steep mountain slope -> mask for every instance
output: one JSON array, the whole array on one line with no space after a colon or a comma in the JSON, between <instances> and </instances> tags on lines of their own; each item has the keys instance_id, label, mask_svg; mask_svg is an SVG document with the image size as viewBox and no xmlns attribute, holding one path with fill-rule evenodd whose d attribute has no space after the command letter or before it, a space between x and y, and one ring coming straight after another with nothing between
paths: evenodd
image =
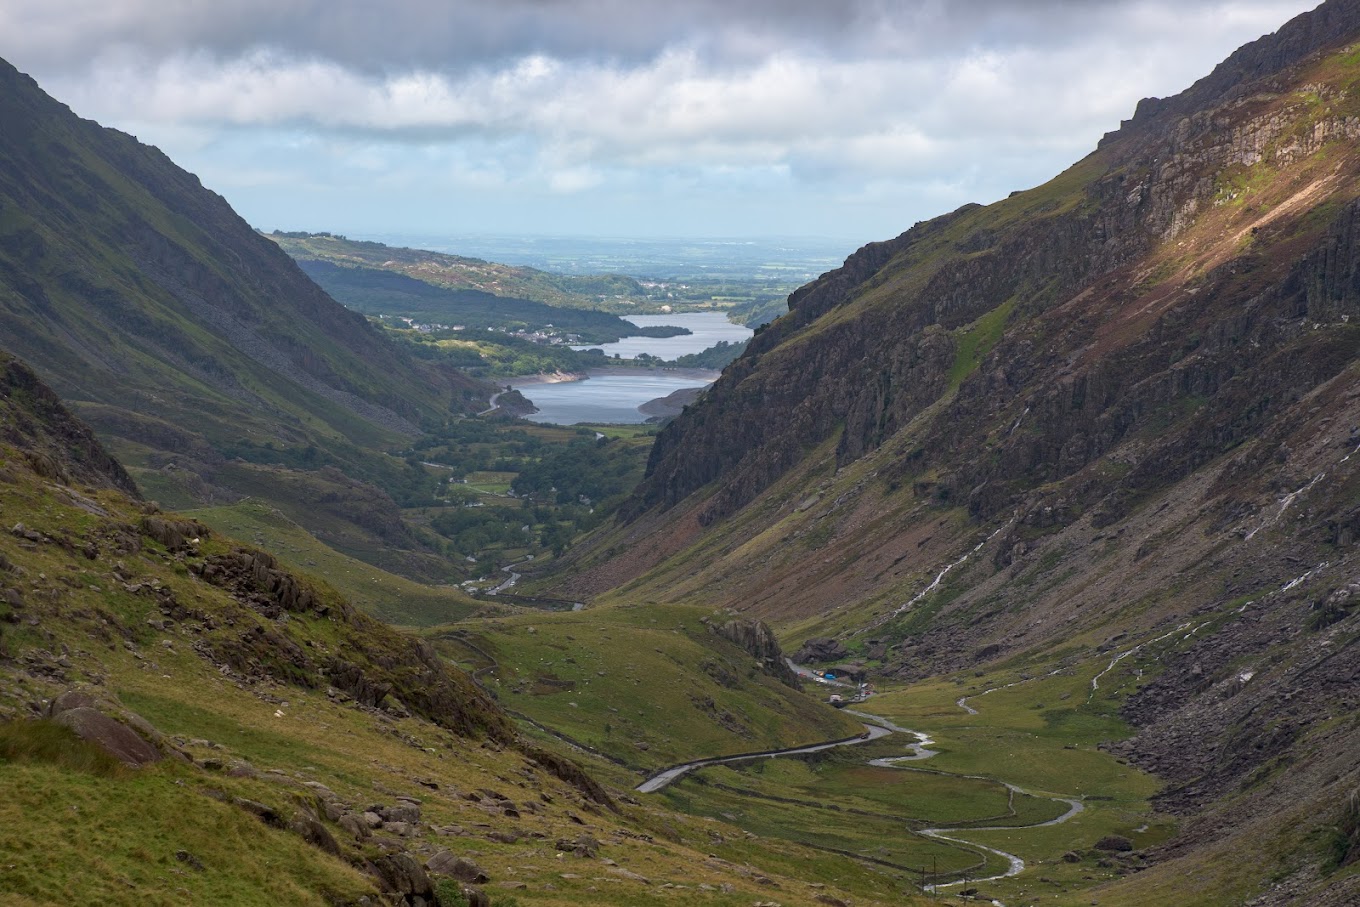
<instances>
[{"instance_id":1,"label":"steep mountain slope","mask_svg":"<svg viewBox=\"0 0 1360 907\"><path fill-rule=\"evenodd\" d=\"M326 437L342 430L373 435L409 430L423 418L436 417L465 402L452 391L476 387L451 375L435 376L396 354L363 319L331 301L271 243L255 234L221 199L156 151L131 137L79 119L6 63L0 67L4 129L0 139L0 244L5 345L54 378L58 392L114 423L122 410L177 426L203 426L198 432L211 441L237 437L256 426L275 434Z\"/></svg>"},{"instance_id":2,"label":"steep mountain slope","mask_svg":"<svg viewBox=\"0 0 1360 907\"><path fill-rule=\"evenodd\" d=\"M569 592L653 602L711 601L781 622L786 639L828 638L807 653L832 652L890 676L917 677L989 664L1062 667L1064 658L1102 659L1123 640L1158 654L1124 708L1142 733L1121 747L1169 781L1163 808L1194 817L1159 869L1110 890L1137 904L1202 860L1224 867L1291 821L1312 844L1278 845L1248 882L1261 903L1286 903L1314 885L1318 903L1351 903L1359 882L1345 855L1355 839L1342 805L1360 783L1357 707L1360 458L1360 67L1360 1L1332 0L1237 53L1180 97L1147 101L1089 157L1050 183L989 206L969 206L864 249L790 298L790 313L762 331L707 395L662 432L628 519L579 554Z\"/></svg>"},{"instance_id":3,"label":"steep mountain slope","mask_svg":"<svg viewBox=\"0 0 1360 907\"><path fill-rule=\"evenodd\" d=\"M898 880L828 854L776 843L755 847L725 822L693 820L627 793L642 776L600 761L588 773L554 747L524 737L490 696L426 645L360 614L332 589L292 575L268 555L128 496L128 475L27 367L0 353L0 506L9 527L0 537L0 852L0 904L223 904L390 905L635 904L658 891L683 890L683 902L727 907L757 902L774 886L806 904L831 891L862 904L902 904Z\"/></svg>"},{"instance_id":4,"label":"steep mountain slope","mask_svg":"<svg viewBox=\"0 0 1360 907\"><path fill-rule=\"evenodd\" d=\"M393 521L397 509L385 494L316 472L329 465L367 483L386 484L402 465L381 455L426 424L483 407L489 390L452 369L416 360L318 288L278 247L253 231L224 201L157 151L126 135L78 118L0 60L0 347L24 358L110 443L156 497L184 506L193 500L232 500L293 482L324 486L310 501L347 499L375 518L353 530L352 554L377 539L387 546L419 552L420 542ZM439 566L415 554L406 572L439 576ZM281 477L276 467L309 471L310 479Z\"/></svg>"}]
</instances>

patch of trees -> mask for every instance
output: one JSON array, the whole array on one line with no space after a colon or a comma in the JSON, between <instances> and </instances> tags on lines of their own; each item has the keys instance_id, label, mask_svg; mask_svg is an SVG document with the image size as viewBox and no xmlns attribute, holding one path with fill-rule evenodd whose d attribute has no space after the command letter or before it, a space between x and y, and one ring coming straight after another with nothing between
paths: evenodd
<instances>
[{"instance_id":1,"label":"patch of trees","mask_svg":"<svg viewBox=\"0 0 1360 907\"><path fill-rule=\"evenodd\" d=\"M690 368L702 368L720 370L733 361L745 350L746 342L720 341L716 344L698 353L683 355L674 360L672 364L677 367Z\"/></svg>"}]
</instances>

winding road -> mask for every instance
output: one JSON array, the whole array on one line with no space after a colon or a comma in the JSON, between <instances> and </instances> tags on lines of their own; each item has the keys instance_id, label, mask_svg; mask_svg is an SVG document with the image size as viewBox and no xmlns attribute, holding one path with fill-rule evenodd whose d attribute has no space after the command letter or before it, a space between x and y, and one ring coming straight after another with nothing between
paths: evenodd
<instances>
[{"instance_id":1,"label":"winding road","mask_svg":"<svg viewBox=\"0 0 1360 907\"><path fill-rule=\"evenodd\" d=\"M901 763L926 760L939 753L928 748L934 742L927 734L899 726L882 716L847 708L845 711L865 720L866 733L860 736L795 748L698 760L670 767L650 777L635 788L638 792L649 793L662 790L692 770L712 765L737 763L817 752L841 746L855 745L895 734L916 737L916 742L907 745L910 751L907 755L869 760L870 765L886 768L904 768ZM1049 799L1066 804L1068 808L1062 815L1046 821L1022 826L983 826L958 829L941 827L920 829L917 834L963 848L983 856L990 854L1005 860L1008 867L1004 873L968 880L971 885L1013 877L1025 869L1025 860L1014 854L953 836L970 831L1013 830L1057 825L1068 821L1083 811L1085 807L1079 799L1034 794L1014 784L981 775L956 776L1002 784L1013 795L1026 795ZM933 892L964 883L957 881L924 886L926 891ZM965 698L956 703L970 714L977 714L976 710L969 707ZM809 672L790 661L790 665L804 677Z\"/></svg>"},{"instance_id":2,"label":"winding road","mask_svg":"<svg viewBox=\"0 0 1360 907\"><path fill-rule=\"evenodd\" d=\"M858 736L795 748L704 759L673 766L650 777L635 788L638 792L649 793L663 789L692 770L712 765L735 763L824 751L835 747L860 744L889 735L894 731L882 726L865 724L866 732Z\"/></svg>"}]
</instances>

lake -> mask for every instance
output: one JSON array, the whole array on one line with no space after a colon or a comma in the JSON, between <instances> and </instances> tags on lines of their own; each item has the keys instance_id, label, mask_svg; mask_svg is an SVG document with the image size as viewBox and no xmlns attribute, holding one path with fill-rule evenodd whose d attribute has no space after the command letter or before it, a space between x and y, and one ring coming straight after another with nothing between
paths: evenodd
<instances>
[{"instance_id":1,"label":"lake","mask_svg":"<svg viewBox=\"0 0 1360 907\"><path fill-rule=\"evenodd\" d=\"M707 386L717 375L709 372L709 377L697 377L703 373L691 372L687 375L660 372L639 374L595 373L583 380L566 382L523 384L511 382L541 410L525 418L532 421L568 425L582 423L642 424L649 418L638 410L639 406L651 400L666 396L679 389Z\"/></svg>"},{"instance_id":2,"label":"lake","mask_svg":"<svg viewBox=\"0 0 1360 907\"><path fill-rule=\"evenodd\" d=\"M541 411L527 417L530 421L569 425L579 423L641 424L649 418L637 410L641 405L684 388L704 387L716 379L717 373L689 370L685 372L640 371L636 373L593 372L587 380L555 383L512 382ZM679 356L703 351L722 341L743 342L752 336L752 330L728 321L721 312L629 316L626 320L640 327L667 325L688 328L692 334L668 338L626 337L615 343L573 347L577 349L602 349L608 357L634 358L644 352L665 360L673 360Z\"/></svg>"},{"instance_id":3,"label":"lake","mask_svg":"<svg viewBox=\"0 0 1360 907\"><path fill-rule=\"evenodd\" d=\"M667 360L673 360L679 356L700 352L715 345L720 341L741 342L748 340L754 333L750 328L728 321L724 314L717 312L627 316L625 320L640 327L675 326L689 329L693 334L667 338L625 337L617 342L573 347L578 350L602 349L607 357L634 358L643 352Z\"/></svg>"}]
</instances>

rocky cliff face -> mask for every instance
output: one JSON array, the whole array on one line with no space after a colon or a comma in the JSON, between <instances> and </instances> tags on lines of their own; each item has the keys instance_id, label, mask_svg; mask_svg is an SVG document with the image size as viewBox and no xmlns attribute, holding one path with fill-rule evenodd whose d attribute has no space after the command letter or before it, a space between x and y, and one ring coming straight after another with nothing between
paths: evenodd
<instances>
[{"instance_id":1,"label":"rocky cliff face","mask_svg":"<svg viewBox=\"0 0 1360 907\"><path fill-rule=\"evenodd\" d=\"M71 415L54 393L21 361L0 352L0 440L22 451L34 471L45 478L68 485L80 485L115 489L137 498L137 487L120 463L107 452L87 426Z\"/></svg>"},{"instance_id":2,"label":"rocky cliff face","mask_svg":"<svg viewBox=\"0 0 1360 907\"><path fill-rule=\"evenodd\" d=\"M1125 751L1171 781L1165 805L1195 818L1167 858L1193 853L1216 835L1252 836L1304 809L1327 816L1356 784L1355 769L1328 756L1360 746L1355 727L1324 718L1352 712L1358 613L1349 603L1360 566L1360 273L1360 3L1332 1L1240 51L1180 97L1147 102L1090 156L1050 183L989 206L969 206L864 249L790 298L790 314L764 329L710 391L662 432L626 521L579 555L572 594L596 593L625 582L628 596L665 602L700 595L819 640L865 662L873 673L908 678L1082 651L1099 660L1103 640L1161 641L1163 671L1130 699L1125 715L1142 729ZM1235 789L1271 805L1255 817L1232 804ZM1327 897L1345 904L1349 883L1335 882Z\"/></svg>"},{"instance_id":3,"label":"rocky cliff face","mask_svg":"<svg viewBox=\"0 0 1360 907\"><path fill-rule=\"evenodd\" d=\"M1051 459L1067 445L1067 471L1101 454L1133 420L1119 406L1143 407L1134 388L1169 364L1164 357L1132 373L1118 360L1135 337L1110 338L1105 350L1087 350L1121 294L1127 300L1157 292L1161 309L1173 308L1173 294L1214 290L1216 312L1179 306L1155 327L1178 333L1191 318L1218 323L1225 309L1264 289L1276 297L1215 340L1219 349L1260 340L1248 334L1279 317L1334 321L1354 313L1354 251L1343 244L1355 214L1342 206L1353 196L1344 161L1279 202L1291 210L1247 212L1234 225L1253 241L1250 249L1228 249L1203 226L1219 206L1239 203L1251 189L1232 185L1238 171L1306 169L1326 147L1339 154L1360 135L1360 112L1345 73L1327 81L1307 81L1320 52L1354 36L1360 5L1332 3L1240 51L1181 97L1147 103L1094 154L1052 183L990 207L970 206L855 253L844 265L791 296L790 313L761 332L702 402L662 433L649 462L648 478L628 513L670 506L714 482L713 495L699 518L707 524L744 506L822 441L836 438L839 466L859 458L956 390L953 410L938 424L978 434L980 420L958 420L961 408L996 409L998 397L1055 378L1082 384L1077 408L1105 419L1094 438L1062 428L1021 460ZM966 328L991 313L1009 327L1006 346L991 352L985 371L968 357ZM1167 251L1198 224L1199 261ZM1196 394L1228 377L1203 362ZM989 477L977 469L957 479L965 494ZM1083 350L1085 358L1059 370L1055 359ZM1136 267L1182 268L1170 275L1140 275ZM1304 237L1293 211L1316 220ZM1150 341L1147 324L1129 326Z\"/></svg>"},{"instance_id":4,"label":"rocky cliff face","mask_svg":"<svg viewBox=\"0 0 1360 907\"><path fill-rule=\"evenodd\" d=\"M786 685L801 690L801 684L795 672L788 665L777 639L767 624L757 620L731 620L711 628L720 636L732 642L754 657L762 669Z\"/></svg>"}]
</instances>

